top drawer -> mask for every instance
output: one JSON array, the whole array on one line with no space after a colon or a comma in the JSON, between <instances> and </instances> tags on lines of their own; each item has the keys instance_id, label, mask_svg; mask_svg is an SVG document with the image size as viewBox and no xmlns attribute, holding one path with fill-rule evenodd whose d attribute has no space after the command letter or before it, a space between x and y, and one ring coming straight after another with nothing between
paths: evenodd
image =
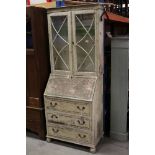
<instances>
[{"instance_id":1,"label":"top drawer","mask_svg":"<svg viewBox=\"0 0 155 155\"><path fill-rule=\"evenodd\" d=\"M70 101L60 100L50 99L45 97L45 107L47 111L50 110L60 111L63 112L76 114L86 116L90 116L91 114L91 103L87 102L76 102Z\"/></svg>"}]
</instances>

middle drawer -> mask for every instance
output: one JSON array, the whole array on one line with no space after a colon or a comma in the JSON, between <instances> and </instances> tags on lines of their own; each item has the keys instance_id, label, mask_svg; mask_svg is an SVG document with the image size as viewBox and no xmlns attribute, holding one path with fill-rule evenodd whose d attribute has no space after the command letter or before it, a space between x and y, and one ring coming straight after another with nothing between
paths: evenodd
<instances>
[{"instance_id":1,"label":"middle drawer","mask_svg":"<svg viewBox=\"0 0 155 155\"><path fill-rule=\"evenodd\" d=\"M78 115L89 116L90 118L91 114L91 103L89 102L77 102L76 100L76 102L64 100L57 100L50 98L46 97L44 98L45 100L45 106L46 112L50 112L52 109L52 111L56 111L68 113L71 113L75 115Z\"/></svg>"},{"instance_id":2,"label":"middle drawer","mask_svg":"<svg viewBox=\"0 0 155 155\"><path fill-rule=\"evenodd\" d=\"M47 117L47 122L48 124L51 123L59 124L64 125L75 127L82 128L91 129L91 120L88 118L80 116L76 116L64 114L55 112L50 112L52 113L48 113L46 117Z\"/></svg>"}]
</instances>

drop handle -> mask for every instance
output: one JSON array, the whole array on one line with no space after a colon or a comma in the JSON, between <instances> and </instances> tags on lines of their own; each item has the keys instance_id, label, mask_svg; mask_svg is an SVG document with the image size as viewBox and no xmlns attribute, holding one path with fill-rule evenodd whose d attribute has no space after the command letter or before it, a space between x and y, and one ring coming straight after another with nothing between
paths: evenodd
<instances>
[{"instance_id":1,"label":"drop handle","mask_svg":"<svg viewBox=\"0 0 155 155\"><path fill-rule=\"evenodd\" d=\"M77 135L81 138L86 138L86 135L83 135L79 134Z\"/></svg>"},{"instance_id":2,"label":"drop handle","mask_svg":"<svg viewBox=\"0 0 155 155\"><path fill-rule=\"evenodd\" d=\"M58 104L56 102L52 103L54 102L50 102L50 106L54 107Z\"/></svg>"},{"instance_id":3,"label":"drop handle","mask_svg":"<svg viewBox=\"0 0 155 155\"><path fill-rule=\"evenodd\" d=\"M56 118L57 119L59 117L54 114L50 116L52 117L50 118Z\"/></svg>"},{"instance_id":4,"label":"drop handle","mask_svg":"<svg viewBox=\"0 0 155 155\"><path fill-rule=\"evenodd\" d=\"M52 128L52 130L54 133L58 133L60 131L58 129Z\"/></svg>"},{"instance_id":5,"label":"drop handle","mask_svg":"<svg viewBox=\"0 0 155 155\"><path fill-rule=\"evenodd\" d=\"M84 125L85 123L85 121L83 120L77 120L77 121L80 125Z\"/></svg>"},{"instance_id":6,"label":"drop handle","mask_svg":"<svg viewBox=\"0 0 155 155\"><path fill-rule=\"evenodd\" d=\"M84 106L82 107L77 106L77 110L78 109L82 111L86 109L85 108Z\"/></svg>"}]
</instances>

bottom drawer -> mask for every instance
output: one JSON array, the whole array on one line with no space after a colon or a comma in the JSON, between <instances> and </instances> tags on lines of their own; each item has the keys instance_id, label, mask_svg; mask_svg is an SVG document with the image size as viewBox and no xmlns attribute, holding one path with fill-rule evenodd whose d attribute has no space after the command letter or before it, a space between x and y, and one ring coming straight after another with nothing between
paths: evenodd
<instances>
[{"instance_id":1,"label":"bottom drawer","mask_svg":"<svg viewBox=\"0 0 155 155\"><path fill-rule=\"evenodd\" d=\"M26 128L34 132L39 133L43 130L45 133L45 121L44 110L41 110L30 108L27 107L26 110Z\"/></svg>"},{"instance_id":2,"label":"bottom drawer","mask_svg":"<svg viewBox=\"0 0 155 155\"><path fill-rule=\"evenodd\" d=\"M31 120L26 120L26 128L34 132L37 132L38 133L40 129L40 125L41 126L39 121Z\"/></svg>"},{"instance_id":3,"label":"bottom drawer","mask_svg":"<svg viewBox=\"0 0 155 155\"><path fill-rule=\"evenodd\" d=\"M69 140L81 143L91 143L91 134L87 132L79 131L77 131L73 129L62 127L53 126L49 126L48 129L48 135L50 136L59 138L63 140Z\"/></svg>"},{"instance_id":4,"label":"bottom drawer","mask_svg":"<svg viewBox=\"0 0 155 155\"><path fill-rule=\"evenodd\" d=\"M34 120L32 121L36 120L34 121L40 121L41 118L40 118L42 111L40 110L30 108L26 108L26 120Z\"/></svg>"}]
</instances>

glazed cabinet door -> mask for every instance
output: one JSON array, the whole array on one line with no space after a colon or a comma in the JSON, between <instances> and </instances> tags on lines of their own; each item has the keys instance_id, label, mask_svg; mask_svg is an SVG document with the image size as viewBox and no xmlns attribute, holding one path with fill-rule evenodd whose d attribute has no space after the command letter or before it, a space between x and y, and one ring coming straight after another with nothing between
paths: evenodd
<instances>
[{"instance_id":1,"label":"glazed cabinet door","mask_svg":"<svg viewBox=\"0 0 155 155\"><path fill-rule=\"evenodd\" d=\"M72 45L71 38L71 13L69 12L57 12L59 13L54 13L48 14L48 25L49 37L50 53L51 67L51 71L52 73L65 74L70 74L72 70L71 65L72 67L72 63L71 46Z\"/></svg>"},{"instance_id":2,"label":"glazed cabinet door","mask_svg":"<svg viewBox=\"0 0 155 155\"><path fill-rule=\"evenodd\" d=\"M86 10L82 11L73 11L72 14L73 32L73 45L74 63L74 68L75 74L91 74L95 72L96 63L95 62L95 56L96 46L95 48L96 31L95 26L96 28L96 15L94 10Z\"/></svg>"}]
</instances>

